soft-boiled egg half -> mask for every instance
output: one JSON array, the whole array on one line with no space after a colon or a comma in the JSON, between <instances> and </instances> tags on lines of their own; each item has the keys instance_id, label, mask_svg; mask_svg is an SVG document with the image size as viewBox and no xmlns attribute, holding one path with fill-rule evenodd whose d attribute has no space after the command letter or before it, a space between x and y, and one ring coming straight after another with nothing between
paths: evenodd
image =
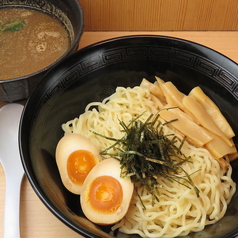
<instances>
[{"instance_id":1,"label":"soft-boiled egg half","mask_svg":"<svg viewBox=\"0 0 238 238\"><path fill-rule=\"evenodd\" d=\"M75 133L64 135L58 143L56 149L56 161L62 181L65 187L71 192L75 194L81 194L83 182L89 173L96 164L98 164L101 158L99 151L96 147L90 140L83 136Z\"/></svg>"},{"instance_id":2,"label":"soft-boiled egg half","mask_svg":"<svg viewBox=\"0 0 238 238\"><path fill-rule=\"evenodd\" d=\"M124 217L129 207L134 188L134 186L129 177L125 178L121 178L121 171L120 162L114 158L110 158L104 160L100 162L92 169L88 175L85 180L82 188L82 192L80 197L81 207L86 217L93 222L102 225L107 225L116 223Z\"/></svg>"}]
</instances>

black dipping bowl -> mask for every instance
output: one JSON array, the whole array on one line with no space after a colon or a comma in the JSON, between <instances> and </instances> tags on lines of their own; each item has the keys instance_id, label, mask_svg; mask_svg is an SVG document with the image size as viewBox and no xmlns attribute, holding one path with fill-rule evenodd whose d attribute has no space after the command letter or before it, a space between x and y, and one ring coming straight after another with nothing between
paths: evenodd
<instances>
[{"instance_id":1,"label":"black dipping bowl","mask_svg":"<svg viewBox=\"0 0 238 238\"><path fill-rule=\"evenodd\" d=\"M24 100L28 98L38 83L50 68L57 64L61 60L65 57L68 56L77 50L81 36L83 32L84 22L83 11L81 6L78 0L0 0L0 9L4 8L15 7L26 7L32 9L38 10L48 14L58 19L64 25L68 32L71 40L71 45L65 54L63 55L57 60L50 65L40 70L29 75L11 79L3 80L0 79L0 101L7 101L11 102L20 100Z\"/></svg>"},{"instance_id":2,"label":"black dipping bowl","mask_svg":"<svg viewBox=\"0 0 238 238\"><path fill-rule=\"evenodd\" d=\"M80 50L61 62L48 73L34 91L25 106L20 125L20 152L25 172L33 188L42 201L56 217L75 231L86 237L98 238L102 237L135 238L140 236L118 233L112 234L109 226L95 226L83 216L79 202L79 197L67 191L62 184L54 157L57 142L63 135L61 124L80 115L84 110L86 105L93 101L100 101L114 92L117 86L133 86L138 85L144 77L154 82L154 74L167 81L171 80L182 92L187 93L195 86L200 86L211 99L218 105L238 136L238 65L223 55L213 50L198 44L180 39L163 36L149 36L131 36L107 40L90 46ZM214 225L208 226L201 232L188 235L189 238L201 237L224 238L231 238L238 230L238 191L233 198L224 217ZM233 176L235 181L238 182L238 166L235 160L233 164L234 171ZM238 140L236 136L234 140L237 146Z\"/></svg>"}]
</instances>

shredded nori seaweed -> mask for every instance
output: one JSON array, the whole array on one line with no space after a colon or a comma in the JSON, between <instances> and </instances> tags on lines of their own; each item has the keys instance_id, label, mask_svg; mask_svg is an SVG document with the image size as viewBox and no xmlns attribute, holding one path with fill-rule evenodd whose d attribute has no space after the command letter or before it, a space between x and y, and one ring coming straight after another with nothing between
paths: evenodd
<instances>
[{"instance_id":1,"label":"shredded nori seaweed","mask_svg":"<svg viewBox=\"0 0 238 238\"><path fill-rule=\"evenodd\" d=\"M93 133L116 142L112 145L99 153L105 157L113 157L119 160L121 165L121 177L129 177L134 184L137 192L138 186L145 186L146 188L153 197L152 201L153 205L155 200L159 200L159 190L160 184L158 184L157 179L160 175L171 181L175 181L189 188L193 187L198 197L199 193L199 190L194 184L190 176L181 166L184 162L191 162L190 157L187 157L180 151L186 138L185 137L178 148L175 144L178 140L175 134L164 135L163 128L164 125L158 122L159 112L155 115L151 114L144 123L140 119L141 115L137 117L127 125L122 121L118 120L120 125L125 134L122 138L118 139L104 136L95 132ZM113 148L115 149L116 153L108 153ZM172 123L172 122L167 122L164 124Z\"/></svg>"}]
</instances>

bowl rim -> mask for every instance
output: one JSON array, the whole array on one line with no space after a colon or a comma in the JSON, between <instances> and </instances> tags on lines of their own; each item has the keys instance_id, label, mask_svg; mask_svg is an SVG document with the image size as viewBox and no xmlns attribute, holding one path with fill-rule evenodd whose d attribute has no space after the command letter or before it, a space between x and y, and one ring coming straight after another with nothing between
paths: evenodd
<instances>
[{"instance_id":1,"label":"bowl rim","mask_svg":"<svg viewBox=\"0 0 238 238\"><path fill-rule=\"evenodd\" d=\"M62 65L66 62L73 57L77 56L77 54L82 54L93 48L99 47L104 45L105 44L112 43L116 41L132 39L149 38L162 39L180 42L184 44L190 44L199 47L199 49L204 49L210 51L208 52L214 54L214 56L212 60L217 61L217 60L216 56L220 56L224 59L228 60L235 65L238 66L238 62L230 58L226 55L210 47L194 41L186 39L183 38L157 34L136 34L134 35L126 35L105 39L91 44L79 49L75 52L74 52L69 56L63 59L53 67L49 70L47 72L44 76L44 77L48 77L48 74L51 74L51 72L58 69ZM236 70L237 76L238 78L238 73ZM217 62L215 63L218 64Z\"/></svg>"}]
</instances>

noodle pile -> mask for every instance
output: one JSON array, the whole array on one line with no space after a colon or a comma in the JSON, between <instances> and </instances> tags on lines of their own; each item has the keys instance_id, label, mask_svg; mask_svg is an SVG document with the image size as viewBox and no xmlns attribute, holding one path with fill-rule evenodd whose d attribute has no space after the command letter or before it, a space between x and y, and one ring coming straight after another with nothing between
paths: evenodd
<instances>
[{"instance_id":1,"label":"noodle pile","mask_svg":"<svg viewBox=\"0 0 238 238\"><path fill-rule=\"evenodd\" d=\"M162 177L158 177L159 191L159 201L152 205L152 196L144 187L140 187L137 191L143 203L143 205L135 192L133 196L130 207L125 217L118 223L114 225L112 229L117 229L128 234L138 234L142 237L173 237L185 235L189 233L203 230L206 225L215 223L224 216L228 205L235 191L236 187L231 178L232 169L230 165L227 170L221 168L219 164L206 149L193 146L185 142L182 148L182 152L187 156L191 156L190 162L183 163L181 167L190 175L193 182L200 192L198 197L195 190L175 181L171 181ZM113 142L105 138L98 136L91 132L95 132L109 137L120 138L124 135L119 125L119 120L123 121L127 124L136 117L144 113L140 118L141 121L146 120L150 114L158 112L157 105L153 102L149 91L140 87L128 88L118 87L115 93L101 102L93 102L86 107L85 112L76 118L62 125L65 134L72 133L78 133L87 137L101 150L109 147ZM170 127L164 125L164 134L175 133ZM177 138L182 138L179 134Z\"/></svg>"}]
</instances>

